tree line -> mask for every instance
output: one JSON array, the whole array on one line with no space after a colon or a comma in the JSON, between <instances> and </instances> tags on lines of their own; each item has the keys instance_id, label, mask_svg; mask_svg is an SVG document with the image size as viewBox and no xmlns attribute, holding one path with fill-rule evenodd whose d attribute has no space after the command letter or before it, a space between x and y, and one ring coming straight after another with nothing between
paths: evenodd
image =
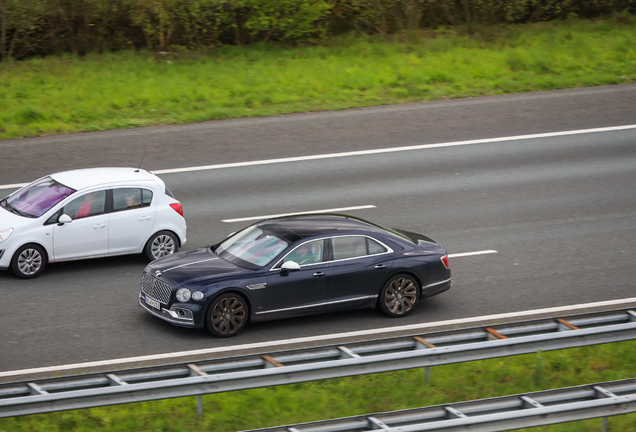
<instances>
[{"instance_id":1,"label":"tree line","mask_svg":"<svg viewBox=\"0 0 636 432\"><path fill-rule=\"evenodd\" d=\"M319 38L352 30L370 34L387 35L402 31L430 28L503 24L551 20L576 16L587 18L622 12L636 13L636 0L0 0L0 60L4 62L13 59L64 53L83 55L87 53L145 47L152 51L165 51L172 47L193 48L248 44L260 41L295 41Z\"/></svg>"}]
</instances>

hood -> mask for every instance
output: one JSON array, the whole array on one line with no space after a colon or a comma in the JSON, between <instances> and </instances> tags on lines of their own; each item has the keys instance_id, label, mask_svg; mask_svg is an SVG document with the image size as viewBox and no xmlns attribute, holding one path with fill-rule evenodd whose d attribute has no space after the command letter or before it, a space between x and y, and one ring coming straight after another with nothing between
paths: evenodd
<instances>
[{"instance_id":1,"label":"hood","mask_svg":"<svg viewBox=\"0 0 636 432\"><path fill-rule=\"evenodd\" d=\"M8 228L12 228L16 229L20 227L31 223L37 219L20 216L0 206L0 231Z\"/></svg>"},{"instance_id":2,"label":"hood","mask_svg":"<svg viewBox=\"0 0 636 432\"><path fill-rule=\"evenodd\" d=\"M193 284L199 282L212 279L220 279L250 272L250 270L240 267L220 258L208 248L201 248L177 253L157 260L149 264L144 271L164 281L174 287ZM156 272L160 272L158 276Z\"/></svg>"},{"instance_id":3,"label":"hood","mask_svg":"<svg viewBox=\"0 0 636 432\"><path fill-rule=\"evenodd\" d=\"M422 234L399 229L394 229L404 235L417 244L422 246L431 245L442 246L438 242L431 238Z\"/></svg>"}]
</instances>

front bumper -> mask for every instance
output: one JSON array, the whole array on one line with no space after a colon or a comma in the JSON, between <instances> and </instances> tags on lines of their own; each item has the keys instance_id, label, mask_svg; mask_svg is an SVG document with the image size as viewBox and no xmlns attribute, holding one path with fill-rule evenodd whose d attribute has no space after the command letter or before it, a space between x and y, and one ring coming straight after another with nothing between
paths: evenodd
<instances>
[{"instance_id":1,"label":"front bumper","mask_svg":"<svg viewBox=\"0 0 636 432\"><path fill-rule=\"evenodd\" d=\"M3 262L3 257L5 253L5 249L0 249L0 270L7 270L9 266L9 261Z\"/></svg>"},{"instance_id":2,"label":"front bumper","mask_svg":"<svg viewBox=\"0 0 636 432\"><path fill-rule=\"evenodd\" d=\"M148 305L145 300L145 296L141 293L139 295L139 306L151 314L157 317L169 322L174 325L193 328L196 327L194 320L194 314L192 310L183 307L179 308L173 306L169 309L164 308L156 309Z\"/></svg>"},{"instance_id":3,"label":"front bumper","mask_svg":"<svg viewBox=\"0 0 636 432\"><path fill-rule=\"evenodd\" d=\"M10 267L13 256L17 250L20 246L20 244L12 242L12 238L6 240L0 244L0 270L6 270Z\"/></svg>"}]
</instances>

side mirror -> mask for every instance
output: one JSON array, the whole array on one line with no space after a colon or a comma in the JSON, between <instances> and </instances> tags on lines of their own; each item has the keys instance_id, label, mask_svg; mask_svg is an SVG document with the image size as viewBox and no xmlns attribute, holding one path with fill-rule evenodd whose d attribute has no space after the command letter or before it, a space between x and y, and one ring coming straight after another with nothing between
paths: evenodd
<instances>
[{"instance_id":1,"label":"side mirror","mask_svg":"<svg viewBox=\"0 0 636 432\"><path fill-rule=\"evenodd\" d=\"M286 261L281 267L281 273L285 274L289 272L296 271L300 270L300 265L293 261Z\"/></svg>"},{"instance_id":2,"label":"side mirror","mask_svg":"<svg viewBox=\"0 0 636 432\"><path fill-rule=\"evenodd\" d=\"M59 218L58 221L58 225L62 225L64 224L71 223L72 221L71 217L66 214L62 214Z\"/></svg>"}]
</instances>

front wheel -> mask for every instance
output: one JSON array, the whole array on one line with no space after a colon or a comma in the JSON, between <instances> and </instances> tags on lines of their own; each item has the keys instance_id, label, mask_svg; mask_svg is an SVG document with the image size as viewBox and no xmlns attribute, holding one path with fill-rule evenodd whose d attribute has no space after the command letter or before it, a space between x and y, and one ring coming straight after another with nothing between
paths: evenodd
<instances>
[{"instance_id":1,"label":"front wheel","mask_svg":"<svg viewBox=\"0 0 636 432\"><path fill-rule=\"evenodd\" d=\"M40 275L43 271L47 263L46 254L44 250L41 246L32 244L33 245L25 245L19 248L14 255L11 262L11 271L18 277L24 279L34 278Z\"/></svg>"},{"instance_id":2,"label":"front wheel","mask_svg":"<svg viewBox=\"0 0 636 432\"><path fill-rule=\"evenodd\" d=\"M206 314L206 327L211 334L217 337L230 337L236 335L243 329L247 322L248 318L248 310L247 303L241 295L234 293L227 293L215 298L209 308Z\"/></svg>"},{"instance_id":3,"label":"front wheel","mask_svg":"<svg viewBox=\"0 0 636 432\"><path fill-rule=\"evenodd\" d=\"M419 299L419 287L417 282L410 275L401 274L390 278L384 285L381 291L379 302L383 313L390 317L400 317L408 315L413 309Z\"/></svg>"},{"instance_id":4,"label":"front wheel","mask_svg":"<svg viewBox=\"0 0 636 432\"><path fill-rule=\"evenodd\" d=\"M148 241L143 252L149 261L153 261L157 259L174 253L178 251L178 241L176 237L172 232L166 231L160 231L162 232L155 233Z\"/></svg>"}]
</instances>

